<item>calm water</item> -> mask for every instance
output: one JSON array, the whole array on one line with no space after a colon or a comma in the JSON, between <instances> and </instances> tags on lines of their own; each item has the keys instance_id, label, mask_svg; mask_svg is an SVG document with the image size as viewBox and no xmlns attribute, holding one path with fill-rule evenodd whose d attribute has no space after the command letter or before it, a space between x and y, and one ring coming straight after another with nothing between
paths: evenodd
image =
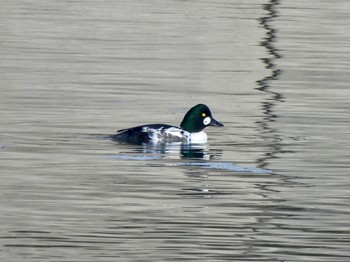
<instances>
[{"instance_id":1,"label":"calm water","mask_svg":"<svg viewBox=\"0 0 350 262\"><path fill-rule=\"evenodd\" d=\"M350 93L350 1L339 0L336 5L329 1L117 1L15 1L0 1L0 170L0 257L2 261L283 261L350 261L350 190L349 173L350 142L349 105ZM135 146L116 143L102 138L118 129L145 123L165 123L178 125L187 109L199 102L209 104L216 119L224 123L224 129L208 128L209 144L202 147L159 146Z\"/></svg>"}]
</instances>

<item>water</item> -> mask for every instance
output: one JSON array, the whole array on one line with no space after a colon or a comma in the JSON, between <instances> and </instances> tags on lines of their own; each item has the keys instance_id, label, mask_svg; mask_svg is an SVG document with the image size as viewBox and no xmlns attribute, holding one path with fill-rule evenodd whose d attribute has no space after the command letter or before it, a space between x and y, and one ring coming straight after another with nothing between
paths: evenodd
<instances>
[{"instance_id":1,"label":"water","mask_svg":"<svg viewBox=\"0 0 350 262\"><path fill-rule=\"evenodd\" d=\"M177 261L350 261L349 207L349 99L349 2L342 0L335 5L327 1L233 1L102 1L98 2L64 1L21 1L0 2L0 89L0 165L1 169L0 184L0 259L6 261ZM200 102L208 104L217 120L225 124L224 128L208 128L209 145L201 147L162 146L140 146L119 144L103 138L119 129L145 123L165 123L178 125L187 109Z\"/></svg>"}]
</instances>

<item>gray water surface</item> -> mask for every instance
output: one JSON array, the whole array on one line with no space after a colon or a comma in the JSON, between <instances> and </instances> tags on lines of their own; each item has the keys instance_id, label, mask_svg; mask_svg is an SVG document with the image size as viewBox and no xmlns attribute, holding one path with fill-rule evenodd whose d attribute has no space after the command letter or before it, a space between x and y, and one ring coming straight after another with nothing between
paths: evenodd
<instances>
[{"instance_id":1,"label":"gray water surface","mask_svg":"<svg viewBox=\"0 0 350 262\"><path fill-rule=\"evenodd\" d=\"M0 257L2 261L274 261L350 261L350 185L349 180L350 134L349 130L350 4L346 1L256 1L29 1L0 1L0 222ZM217 120L225 124L224 128L208 127L209 144L198 147L166 145L129 145L117 143L104 138L119 129L147 123L164 123L178 125L188 109L198 103L208 104Z\"/></svg>"}]
</instances>

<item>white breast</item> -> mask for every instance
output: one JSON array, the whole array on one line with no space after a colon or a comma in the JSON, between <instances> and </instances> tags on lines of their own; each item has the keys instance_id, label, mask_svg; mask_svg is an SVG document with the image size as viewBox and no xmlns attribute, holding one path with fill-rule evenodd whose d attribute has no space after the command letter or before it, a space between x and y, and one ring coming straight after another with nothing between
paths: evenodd
<instances>
[{"instance_id":1,"label":"white breast","mask_svg":"<svg viewBox=\"0 0 350 262\"><path fill-rule=\"evenodd\" d=\"M195 144L203 144L207 142L207 137L206 132L205 134L202 130L201 132L195 133L191 133L190 142L190 143Z\"/></svg>"}]
</instances>

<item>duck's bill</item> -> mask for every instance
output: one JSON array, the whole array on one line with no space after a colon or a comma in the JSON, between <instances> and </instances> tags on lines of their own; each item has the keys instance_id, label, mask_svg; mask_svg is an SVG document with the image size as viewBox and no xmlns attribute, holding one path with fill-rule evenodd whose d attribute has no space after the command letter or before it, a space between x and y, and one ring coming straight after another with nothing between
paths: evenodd
<instances>
[{"instance_id":1,"label":"duck's bill","mask_svg":"<svg viewBox=\"0 0 350 262\"><path fill-rule=\"evenodd\" d=\"M210 123L209 126L223 127L224 125L213 118L212 118Z\"/></svg>"}]
</instances>

